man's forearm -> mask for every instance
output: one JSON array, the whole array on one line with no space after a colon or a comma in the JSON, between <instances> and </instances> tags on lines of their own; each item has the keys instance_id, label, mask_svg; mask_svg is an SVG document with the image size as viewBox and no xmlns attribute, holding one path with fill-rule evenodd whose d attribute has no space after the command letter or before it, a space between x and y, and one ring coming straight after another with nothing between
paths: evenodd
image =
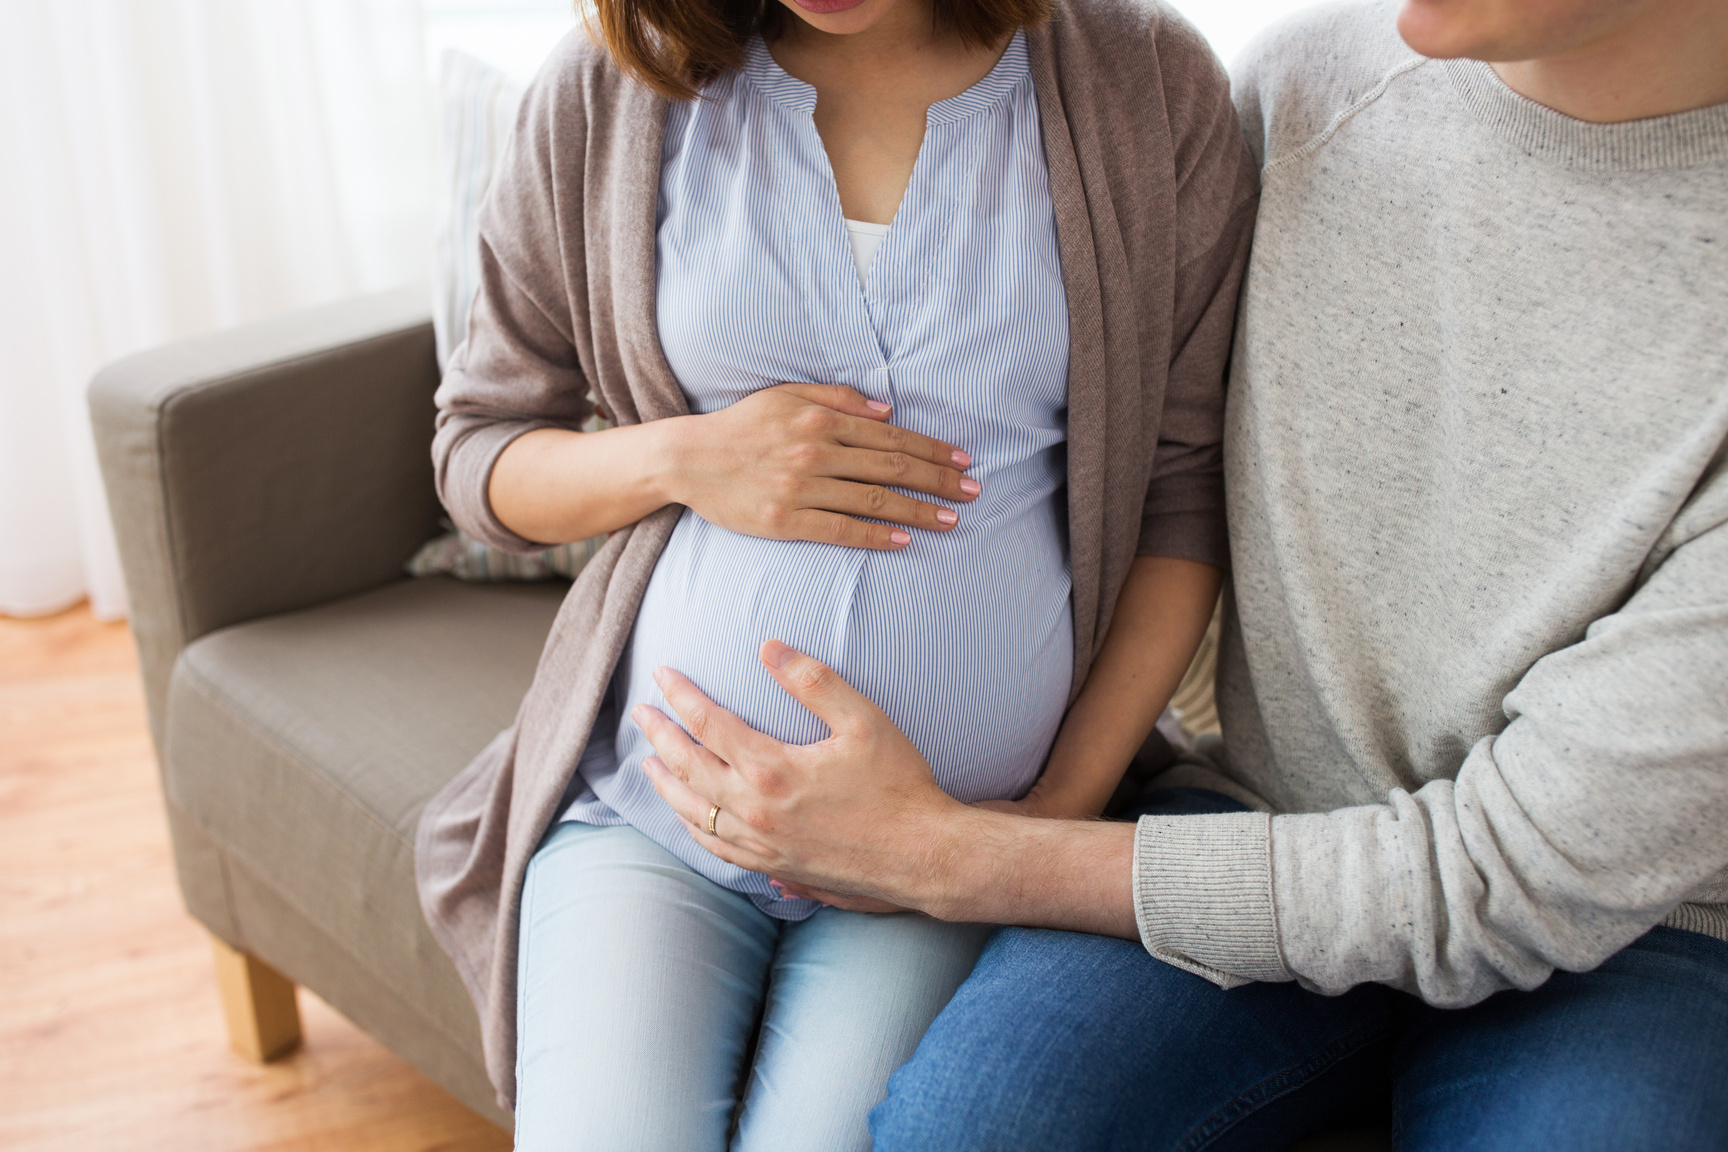
<instances>
[{"instance_id":1,"label":"man's forearm","mask_svg":"<svg viewBox=\"0 0 1728 1152\"><path fill-rule=\"evenodd\" d=\"M1133 823L1039 819L969 808L949 816L936 838L940 845L933 869L912 902L922 910L941 919L1052 928L1137 939L1132 872L1135 827Z\"/></svg>"}]
</instances>

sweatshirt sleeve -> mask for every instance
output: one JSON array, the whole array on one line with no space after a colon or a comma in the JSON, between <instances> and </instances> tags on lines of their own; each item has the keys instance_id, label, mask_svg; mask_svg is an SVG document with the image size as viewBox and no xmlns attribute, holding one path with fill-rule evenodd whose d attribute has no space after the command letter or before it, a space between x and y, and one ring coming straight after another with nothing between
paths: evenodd
<instances>
[{"instance_id":1,"label":"sweatshirt sleeve","mask_svg":"<svg viewBox=\"0 0 1728 1152\"><path fill-rule=\"evenodd\" d=\"M1224 386L1239 289L1247 259L1257 200L1258 174L1243 142L1225 73L1198 32L1173 17L1166 17L1159 32L1159 50L1174 148L1177 221L1172 233L1177 243L1171 354L1156 446L1136 554L1190 559L1222 568L1228 565L1222 468Z\"/></svg>"},{"instance_id":2,"label":"sweatshirt sleeve","mask_svg":"<svg viewBox=\"0 0 1728 1152\"><path fill-rule=\"evenodd\" d=\"M1720 464L1670 528L1637 590L1619 610L1592 623L1579 642L1538 660L1504 700L1507 727L1471 747L1456 778L1390 794L1388 803L1307 815L1144 818L1137 829L1134 884L1142 939L1151 953L1223 984L1293 978L1330 995L1364 982L1382 982L1444 1007L1471 1005L1502 989L1538 987L1554 970L1588 971L1708 889L1728 865L1728 583L1728 465Z\"/></svg>"},{"instance_id":3,"label":"sweatshirt sleeve","mask_svg":"<svg viewBox=\"0 0 1728 1152\"><path fill-rule=\"evenodd\" d=\"M487 490L497 457L520 435L546 426L577 430L595 411L573 336L570 277L581 273L565 266L566 237L581 234L580 195L557 194L571 174L555 170L553 155L581 157L580 142L568 139L581 121L581 111L558 107L580 98L579 85L561 83L567 52L555 54L524 98L511 141L480 215L480 284L471 310L467 340L454 351L436 397L438 411L433 451L437 491L456 525L465 533L503 550L521 552L547 546L522 538L499 522L491 507Z\"/></svg>"}]
</instances>

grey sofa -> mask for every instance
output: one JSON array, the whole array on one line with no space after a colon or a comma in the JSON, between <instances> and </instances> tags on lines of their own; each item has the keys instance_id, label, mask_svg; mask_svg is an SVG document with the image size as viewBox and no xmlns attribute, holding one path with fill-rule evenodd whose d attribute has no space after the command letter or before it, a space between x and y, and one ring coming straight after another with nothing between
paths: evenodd
<instances>
[{"instance_id":1,"label":"grey sofa","mask_svg":"<svg viewBox=\"0 0 1728 1152\"><path fill-rule=\"evenodd\" d=\"M439 530L429 453L437 370L425 290L408 288L173 345L111 364L92 381L89 398L104 479L119 540L180 883L187 907L221 942L266 964L249 968L256 986L224 998L231 1010L271 1000L271 969L314 992L482 1114L508 1127L482 1069L476 1016L453 968L423 924L413 882L412 834L422 805L515 715L566 584L484 586L403 578L404 561ZM258 1055L292 1044L280 1021Z\"/></svg>"},{"instance_id":2,"label":"grey sofa","mask_svg":"<svg viewBox=\"0 0 1728 1152\"><path fill-rule=\"evenodd\" d=\"M413 885L413 831L424 803L514 717L567 584L467 585L441 578L404 579L404 561L439 529L429 453L437 372L425 290L412 288L313 310L136 355L103 369L89 388L98 451L121 551L178 873L187 908L214 936L224 1001L235 1046L261 1060L298 1041L292 984L303 984L481 1114L508 1128L483 1071L476 1016L454 969L424 926ZM1381 1148L1376 1136L1308 1141L1305 1149Z\"/></svg>"}]
</instances>

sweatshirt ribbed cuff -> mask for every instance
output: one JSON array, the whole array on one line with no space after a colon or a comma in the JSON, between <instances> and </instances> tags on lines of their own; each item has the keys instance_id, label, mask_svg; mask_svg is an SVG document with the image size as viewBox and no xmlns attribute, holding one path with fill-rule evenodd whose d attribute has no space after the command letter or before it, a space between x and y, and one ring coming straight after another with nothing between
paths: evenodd
<instances>
[{"instance_id":1,"label":"sweatshirt ribbed cuff","mask_svg":"<svg viewBox=\"0 0 1728 1152\"><path fill-rule=\"evenodd\" d=\"M1293 978L1283 963L1278 942L1271 883L1270 817L1262 812L1142 817L1137 824L1133 868L1136 916L1142 943L1154 957L1228 988L1252 981L1286 981Z\"/></svg>"},{"instance_id":2,"label":"sweatshirt ribbed cuff","mask_svg":"<svg viewBox=\"0 0 1728 1152\"><path fill-rule=\"evenodd\" d=\"M1695 932L1728 942L1728 904L1701 904L1689 903L1680 905L1661 923L1665 926Z\"/></svg>"}]
</instances>

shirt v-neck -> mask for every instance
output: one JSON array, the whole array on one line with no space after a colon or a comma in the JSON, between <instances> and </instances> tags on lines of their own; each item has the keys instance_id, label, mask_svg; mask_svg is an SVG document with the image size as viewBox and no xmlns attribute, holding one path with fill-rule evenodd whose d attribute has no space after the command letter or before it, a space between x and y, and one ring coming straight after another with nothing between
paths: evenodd
<instances>
[{"instance_id":1,"label":"shirt v-neck","mask_svg":"<svg viewBox=\"0 0 1728 1152\"><path fill-rule=\"evenodd\" d=\"M815 224L820 240L811 268L813 293L838 292L845 328L874 354L873 375L877 376L885 398L895 403L890 364L896 349L888 314L893 304L892 288L899 272L906 229L895 225L939 210L939 189L930 187L928 156L932 149L932 136L1003 104L1030 75L1025 33L1018 29L988 73L958 95L933 103L926 113L926 130L906 188L894 215L864 268L860 267L839 197L832 165L812 119L818 98L815 87L785 72L759 34L748 41L741 78L775 108L792 116L820 160L830 201Z\"/></svg>"}]
</instances>

